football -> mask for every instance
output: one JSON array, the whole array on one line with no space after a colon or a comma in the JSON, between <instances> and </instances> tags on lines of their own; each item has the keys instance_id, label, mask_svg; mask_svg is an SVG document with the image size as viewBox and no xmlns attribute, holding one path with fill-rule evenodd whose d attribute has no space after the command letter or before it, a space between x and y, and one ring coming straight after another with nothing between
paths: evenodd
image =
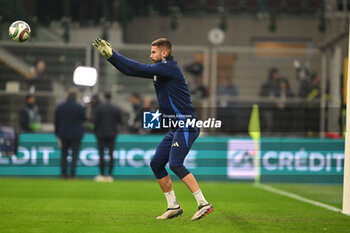
<instances>
[{"instance_id":1,"label":"football","mask_svg":"<svg viewBox=\"0 0 350 233\"><path fill-rule=\"evenodd\" d=\"M31 35L31 29L29 25L26 22L22 21L16 21L12 23L9 28L9 35L11 38L13 40L17 42L23 42L29 39Z\"/></svg>"}]
</instances>

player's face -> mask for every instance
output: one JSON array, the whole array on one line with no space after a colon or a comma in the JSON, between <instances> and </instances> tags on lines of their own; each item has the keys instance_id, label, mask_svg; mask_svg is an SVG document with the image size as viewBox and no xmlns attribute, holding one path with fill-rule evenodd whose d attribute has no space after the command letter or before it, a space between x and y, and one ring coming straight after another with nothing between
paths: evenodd
<instances>
[{"instance_id":1,"label":"player's face","mask_svg":"<svg viewBox=\"0 0 350 233\"><path fill-rule=\"evenodd\" d=\"M152 63L156 63L161 62L162 58L162 49L158 46L152 46L151 48L150 59L154 62Z\"/></svg>"}]
</instances>

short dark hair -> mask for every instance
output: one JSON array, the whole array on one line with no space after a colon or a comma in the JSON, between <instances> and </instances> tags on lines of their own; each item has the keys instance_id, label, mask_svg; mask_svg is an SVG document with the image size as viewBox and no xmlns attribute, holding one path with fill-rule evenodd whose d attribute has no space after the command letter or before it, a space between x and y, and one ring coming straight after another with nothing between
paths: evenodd
<instances>
[{"instance_id":1,"label":"short dark hair","mask_svg":"<svg viewBox=\"0 0 350 233\"><path fill-rule=\"evenodd\" d=\"M112 96L110 92L105 92L104 94L104 98L107 100L111 100L111 98Z\"/></svg>"},{"instance_id":2,"label":"short dark hair","mask_svg":"<svg viewBox=\"0 0 350 233\"><path fill-rule=\"evenodd\" d=\"M319 75L319 73L315 72L316 73L312 73L311 76L311 81L312 81L318 77Z\"/></svg>"},{"instance_id":3,"label":"short dark hair","mask_svg":"<svg viewBox=\"0 0 350 233\"><path fill-rule=\"evenodd\" d=\"M25 100L27 101L29 99L36 96L32 95L34 94L29 94L25 96Z\"/></svg>"},{"instance_id":4,"label":"short dark hair","mask_svg":"<svg viewBox=\"0 0 350 233\"><path fill-rule=\"evenodd\" d=\"M138 98L136 99L141 99L140 94L135 92L134 92L130 95L133 97Z\"/></svg>"},{"instance_id":5,"label":"short dark hair","mask_svg":"<svg viewBox=\"0 0 350 233\"><path fill-rule=\"evenodd\" d=\"M164 47L170 51L170 55L172 50L172 45L170 41L166 38L160 38L155 40L154 40L151 45L153 46Z\"/></svg>"},{"instance_id":6,"label":"short dark hair","mask_svg":"<svg viewBox=\"0 0 350 233\"><path fill-rule=\"evenodd\" d=\"M69 88L67 92L67 100L70 100L75 101L77 99L78 93L78 89L74 87L70 88Z\"/></svg>"}]
</instances>

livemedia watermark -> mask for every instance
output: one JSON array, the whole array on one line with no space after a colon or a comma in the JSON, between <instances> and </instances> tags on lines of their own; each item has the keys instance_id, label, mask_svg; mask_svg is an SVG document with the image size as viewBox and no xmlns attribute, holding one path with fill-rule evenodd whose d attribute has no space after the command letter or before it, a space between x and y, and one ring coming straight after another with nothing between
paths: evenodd
<instances>
[{"instance_id":1,"label":"livemedia watermark","mask_svg":"<svg viewBox=\"0 0 350 233\"><path fill-rule=\"evenodd\" d=\"M209 118L205 120L200 120L196 118L191 115L182 114L170 115L160 113L158 109L156 112L148 111L143 112L143 129L154 129L187 128L195 128L193 127L202 128L221 128L222 124L221 120L218 120L214 118Z\"/></svg>"}]
</instances>

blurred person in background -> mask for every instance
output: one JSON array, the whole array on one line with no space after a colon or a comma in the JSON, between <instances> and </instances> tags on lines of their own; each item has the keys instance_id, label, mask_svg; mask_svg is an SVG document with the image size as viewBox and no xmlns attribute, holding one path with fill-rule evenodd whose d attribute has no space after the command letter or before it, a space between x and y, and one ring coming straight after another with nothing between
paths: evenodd
<instances>
[{"instance_id":1,"label":"blurred person in background","mask_svg":"<svg viewBox=\"0 0 350 233\"><path fill-rule=\"evenodd\" d=\"M52 121L51 115L48 110L55 104L53 92L53 81L47 72L47 66L45 60L37 60L35 67L32 67L31 70L27 76L26 79L29 93L33 93L32 94L40 92L41 95L37 95L37 99L41 111L42 121L47 122Z\"/></svg>"},{"instance_id":2,"label":"blurred person in background","mask_svg":"<svg viewBox=\"0 0 350 233\"><path fill-rule=\"evenodd\" d=\"M143 110L146 111L155 111L156 109L154 105L154 103L151 97L146 96L144 99Z\"/></svg>"},{"instance_id":3,"label":"blurred person in background","mask_svg":"<svg viewBox=\"0 0 350 233\"><path fill-rule=\"evenodd\" d=\"M298 93L299 97L304 98L306 98L308 102L311 102L319 100L320 96L320 92L321 76L317 73L313 73L309 79L306 79L302 80L300 84Z\"/></svg>"},{"instance_id":4,"label":"blurred person in background","mask_svg":"<svg viewBox=\"0 0 350 233\"><path fill-rule=\"evenodd\" d=\"M202 82L201 78L197 76L196 76L192 82L191 82L193 87L190 92L193 97L193 99L199 100L203 100L203 98L207 98L208 96L208 91L206 87Z\"/></svg>"},{"instance_id":5,"label":"blurred person in background","mask_svg":"<svg viewBox=\"0 0 350 233\"><path fill-rule=\"evenodd\" d=\"M192 100L201 100L204 98L208 97L208 93L207 88L202 82L203 64L202 66L203 60L202 62L203 58L200 54L196 54L195 59L195 61L185 66L185 68L184 68L186 72L193 76L193 77L192 81L190 78L191 88L190 92Z\"/></svg>"},{"instance_id":6,"label":"blurred person in background","mask_svg":"<svg viewBox=\"0 0 350 233\"><path fill-rule=\"evenodd\" d=\"M233 99L234 97L238 97L239 96L238 87L232 82L231 77L226 77L223 81L221 85L220 84L217 91L217 95L219 100L219 106L222 107L230 107L230 105L234 102Z\"/></svg>"},{"instance_id":7,"label":"blurred person in background","mask_svg":"<svg viewBox=\"0 0 350 233\"><path fill-rule=\"evenodd\" d=\"M61 175L64 179L68 177L67 172L67 164L68 150L71 149L72 150L71 171L70 177L74 179L76 178L76 170L77 160L79 152L81 140L83 135L83 124L86 119L85 109L82 105L77 102L78 90L75 88L70 88L67 93L67 97L65 101L57 106L55 113L55 118L54 122L55 126L55 135L59 138L61 146Z\"/></svg>"},{"instance_id":8,"label":"blurred person in background","mask_svg":"<svg viewBox=\"0 0 350 233\"><path fill-rule=\"evenodd\" d=\"M276 68L270 68L270 69L268 73L268 79L264 82L262 86L259 94L261 97L265 97L269 99L265 99L263 103L262 102L260 106L261 112L261 118L262 124L261 122L262 132L265 134L271 134L273 130L273 124L274 126L273 117L274 119L273 113L275 110L275 104L274 100L278 95L280 91L280 80L281 78L279 70Z\"/></svg>"},{"instance_id":9,"label":"blurred person in background","mask_svg":"<svg viewBox=\"0 0 350 233\"><path fill-rule=\"evenodd\" d=\"M143 110L143 105L142 100L139 94L137 93L132 93L130 97L130 102L132 106L132 111L129 117L128 124L130 133L139 133L142 128Z\"/></svg>"},{"instance_id":10,"label":"blurred person in background","mask_svg":"<svg viewBox=\"0 0 350 233\"><path fill-rule=\"evenodd\" d=\"M309 78L302 80L299 89L298 93L299 97L306 99L303 105L304 112L303 123L301 127L305 132L307 136L315 136L316 133L319 132L319 128L320 114L319 104L321 92L320 93L321 83L321 77L319 73L315 72Z\"/></svg>"},{"instance_id":11,"label":"blurred person in background","mask_svg":"<svg viewBox=\"0 0 350 233\"><path fill-rule=\"evenodd\" d=\"M290 87L288 80L284 78L281 78L279 84L279 89L277 93L276 104L277 102L277 107L281 109L286 107L287 103L287 98L293 97L295 96Z\"/></svg>"},{"instance_id":12,"label":"blurred person in background","mask_svg":"<svg viewBox=\"0 0 350 233\"><path fill-rule=\"evenodd\" d=\"M100 106L101 102L98 94L93 94L91 98L90 103L88 107L88 112L87 116L88 120L88 126L89 130L93 131L95 127L94 123L95 117L96 109Z\"/></svg>"},{"instance_id":13,"label":"blurred person in background","mask_svg":"<svg viewBox=\"0 0 350 233\"><path fill-rule=\"evenodd\" d=\"M294 129L295 116L294 113L293 105L287 101L295 96L290 87L288 80L284 78L281 78L279 84L279 89L277 93L276 100L276 106L273 117L274 121L273 131L276 133L282 134L289 133L290 130Z\"/></svg>"},{"instance_id":14,"label":"blurred person in background","mask_svg":"<svg viewBox=\"0 0 350 233\"><path fill-rule=\"evenodd\" d=\"M19 122L20 128L22 132L34 132L42 130L41 119L36 103L36 99L34 95L30 94L25 97L26 104L20 109L19 116Z\"/></svg>"},{"instance_id":15,"label":"blurred person in background","mask_svg":"<svg viewBox=\"0 0 350 233\"><path fill-rule=\"evenodd\" d=\"M159 109L156 102L152 100L152 98L148 96L145 96L143 102L143 107L142 109L143 111L154 112L158 109ZM167 133L168 130L166 129L144 129L142 126L139 132L141 134L153 133L156 134ZM140 116L141 120L143 120L143 116Z\"/></svg>"},{"instance_id":16,"label":"blurred person in background","mask_svg":"<svg viewBox=\"0 0 350 233\"><path fill-rule=\"evenodd\" d=\"M52 91L53 89L52 81L48 75L46 71L46 64L44 60L39 60L36 64L35 68L32 68L28 75L27 76L27 81L29 88L30 93L34 93L36 91Z\"/></svg>"},{"instance_id":17,"label":"blurred person in background","mask_svg":"<svg viewBox=\"0 0 350 233\"><path fill-rule=\"evenodd\" d=\"M219 86L217 91L218 103L219 110L217 114L218 119L222 120L223 124L225 125L224 130L229 133L232 133L238 130L239 120L237 116L238 108L237 110L238 104L236 101L239 95L238 88L232 81L230 76L229 76L225 78Z\"/></svg>"},{"instance_id":18,"label":"blurred person in background","mask_svg":"<svg viewBox=\"0 0 350 233\"><path fill-rule=\"evenodd\" d=\"M100 182L106 181L111 183L113 180L113 169L114 161L113 154L115 145L115 141L117 136L118 130L117 126L122 123L121 114L121 110L115 105L111 101L111 94L107 92L104 95L104 103L101 103L97 108L95 112L94 123L95 126L94 131L98 142L99 158L99 162L100 174L95 177L95 181ZM106 177L104 172L105 168L104 153L105 148L107 148L109 152L109 165L108 176Z\"/></svg>"},{"instance_id":19,"label":"blurred person in background","mask_svg":"<svg viewBox=\"0 0 350 233\"><path fill-rule=\"evenodd\" d=\"M142 64L129 59L114 51L109 43L99 38L92 43L98 50L113 66L126 75L147 78L153 81L161 113L157 112L152 115L155 120L161 115L176 116L172 121L188 119L197 119L197 115L191 101L187 83L180 68L174 60L172 54L172 46L170 41L165 38L159 38L151 43L150 59L155 63L151 65ZM212 212L214 208L205 198L194 176L184 165L184 161L192 145L199 135L200 129L196 127L172 127L158 146L155 154L151 161L150 165L160 187L164 194L169 208L161 215L156 219L170 219L181 215L183 211L176 199L171 179L165 167L168 162L170 168L182 181L192 193L198 205L198 209L193 216L191 220L198 220Z\"/></svg>"},{"instance_id":20,"label":"blurred person in background","mask_svg":"<svg viewBox=\"0 0 350 233\"><path fill-rule=\"evenodd\" d=\"M95 95L92 95L90 103L90 108L91 108L90 110L91 118L94 119L95 114L98 107L100 106L101 102L100 98L98 94L93 94Z\"/></svg>"},{"instance_id":21,"label":"blurred person in background","mask_svg":"<svg viewBox=\"0 0 350 233\"><path fill-rule=\"evenodd\" d=\"M265 97L273 98L276 97L280 89L280 80L281 78L279 70L276 68L272 68L269 70L268 79L263 85L262 85L260 93L260 96Z\"/></svg>"}]
</instances>

